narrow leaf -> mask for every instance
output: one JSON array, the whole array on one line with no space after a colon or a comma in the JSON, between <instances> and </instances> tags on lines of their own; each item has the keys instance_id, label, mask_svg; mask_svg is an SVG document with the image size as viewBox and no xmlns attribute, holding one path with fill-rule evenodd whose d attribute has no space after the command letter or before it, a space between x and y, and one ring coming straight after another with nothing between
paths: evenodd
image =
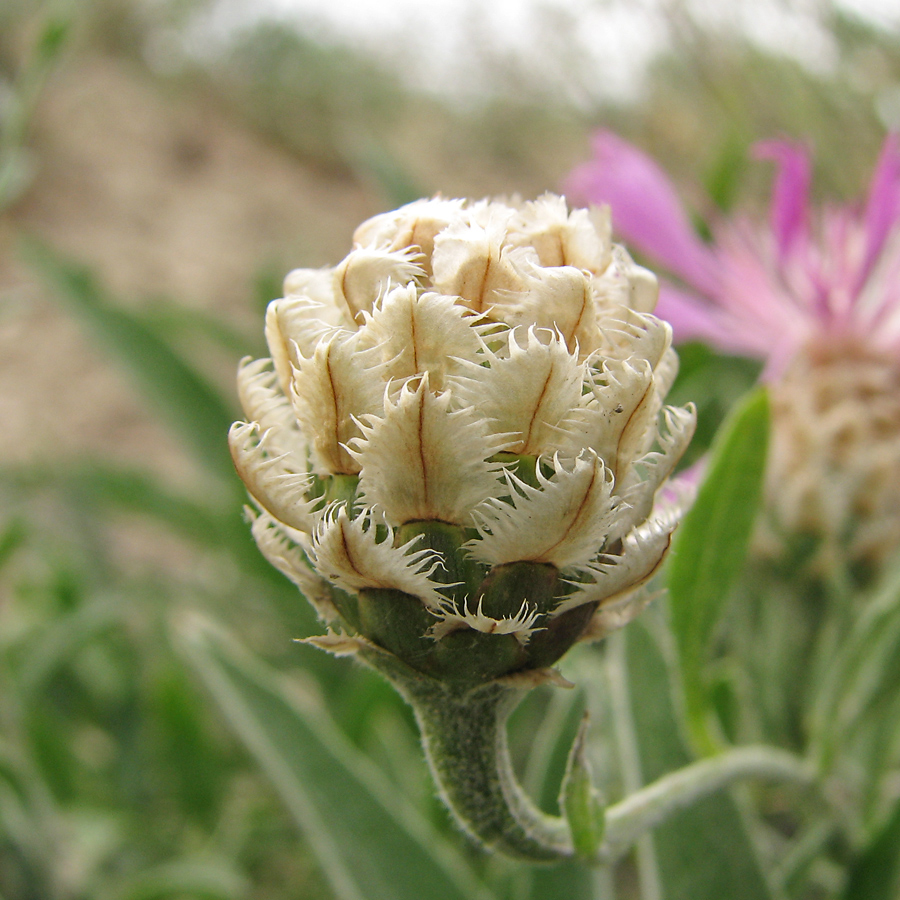
<instances>
[{"instance_id":1,"label":"narrow leaf","mask_svg":"<svg viewBox=\"0 0 900 900\"><path fill-rule=\"evenodd\" d=\"M64 258L46 244L31 238L21 244L25 259L45 282L79 317L113 356L130 371L140 388L166 421L206 467L232 484L237 485L225 439L228 429L235 417L219 394L163 340L134 315L110 301L87 269Z\"/></svg>"},{"instance_id":2,"label":"narrow leaf","mask_svg":"<svg viewBox=\"0 0 900 900\"><path fill-rule=\"evenodd\" d=\"M695 404L697 411L697 426L690 444L680 464L684 468L692 465L707 453L717 433L731 410L758 383L761 367L758 361L717 353L704 344L696 342L688 342L678 346L679 368L677 377L666 401L675 406L685 406L689 401Z\"/></svg>"},{"instance_id":3,"label":"narrow leaf","mask_svg":"<svg viewBox=\"0 0 900 900\"><path fill-rule=\"evenodd\" d=\"M585 697L578 689L570 691L547 690L547 703L540 707L539 717L518 723L518 731L527 733L528 759L523 783L544 811L554 812L559 801L560 787L569 763L574 740L584 719ZM547 900L552 897L568 900L613 900L610 871L606 868L589 867L576 859L552 866L532 866L519 874L528 885L521 895L524 900Z\"/></svg>"},{"instance_id":4,"label":"narrow leaf","mask_svg":"<svg viewBox=\"0 0 900 900\"><path fill-rule=\"evenodd\" d=\"M772 900L772 895L739 811L729 793L723 789L675 814L653 832L656 861L666 900ZM691 757L681 738L681 730L671 692L671 676L663 649L644 621L639 620L625 629L630 700L643 781L647 784L690 763Z\"/></svg>"},{"instance_id":5,"label":"narrow leaf","mask_svg":"<svg viewBox=\"0 0 900 900\"><path fill-rule=\"evenodd\" d=\"M123 618L124 608L120 597L100 596L64 615L50 620L40 634L39 639L33 641L18 674L16 688L24 707L35 703L48 678L57 672L77 651L98 634L110 629Z\"/></svg>"},{"instance_id":6,"label":"narrow leaf","mask_svg":"<svg viewBox=\"0 0 900 900\"><path fill-rule=\"evenodd\" d=\"M887 572L882 583L871 596L857 598L859 613L834 654L829 657L829 665L816 694L810 718L812 737L823 765L830 765L837 750L848 738L857 733L861 720L872 715L877 708L896 700L898 679L900 675L900 564Z\"/></svg>"},{"instance_id":7,"label":"narrow leaf","mask_svg":"<svg viewBox=\"0 0 900 900\"><path fill-rule=\"evenodd\" d=\"M705 718L708 699L703 673L715 627L720 619L730 592L743 564L760 500L766 456L768 429L768 400L764 390L758 390L738 407L723 425L712 447L706 476L693 507L675 534L667 572L672 624L675 633L686 703L692 734L705 750L710 749L705 727Z\"/></svg>"},{"instance_id":8,"label":"narrow leaf","mask_svg":"<svg viewBox=\"0 0 900 900\"><path fill-rule=\"evenodd\" d=\"M849 875L842 897L846 900L895 900L900 892L900 804L898 804L891 817L864 852L851 867Z\"/></svg>"},{"instance_id":9,"label":"narrow leaf","mask_svg":"<svg viewBox=\"0 0 900 900\"><path fill-rule=\"evenodd\" d=\"M166 863L139 874L103 894L101 900L165 900L165 898L194 897L206 900L238 900L247 896L250 891L246 879L226 860L178 860L174 862Z\"/></svg>"},{"instance_id":10,"label":"narrow leaf","mask_svg":"<svg viewBox=\"0 0 900 900\"><path fill-rule=\"evenodd\" d=\"M260 764L304 832L339 900L491 900L492 895L478 882L469 864L391 789L382 774L337 731L326 711L311 698L285 683L207 621L193 615L175 624L176 639L214 696L228 720Z\"/></svg>"},{"instance_id":11,"label":"narrow leaf","mask_svg":"<svg viewBox=\"0 0 900 900\"><path fill-rule=\"evenodd\" d=\"M15 517L0 533L0 569L2 569L18 548L25 541L27 529L23 520Z\"/></svg>"},{"instance_id":12,"label":"narrow leaf","mask_svg":"<svg viewBox=\"0 0 900 900\"><path fill-rule=\"evenodd\" d=\"M704 179L704 185L710 198L720 212L728 214L733 206L747 166L747 143L739 133L732 132L719 147L713 159L712 165Z\"/></svg>"},{"instance_id":13,"label":"narrow leaf","mask_svg":"<svg viewBox=\"0 0 900 900\"><path fill-rule=\"evenodd\" d=\"M553 866L532 867L530 891L528 895L532 900L615 900L615 890L611 871L606 868L589 867L575 859Z\"/></svg>"},{"instance_id":14,"label":"narrow leaf","mask_svg":"<svg viewBox=\"0 0 900 900\"><path fill-rule=\"evenodd\" d=\"M586 751L586 743L589 720L585 713L571 750L561 791L560 804L571 829L573 842L577 856L589 860L595 856L603 838L605 810L593 783Z\"/></svg>"}]
</instances>

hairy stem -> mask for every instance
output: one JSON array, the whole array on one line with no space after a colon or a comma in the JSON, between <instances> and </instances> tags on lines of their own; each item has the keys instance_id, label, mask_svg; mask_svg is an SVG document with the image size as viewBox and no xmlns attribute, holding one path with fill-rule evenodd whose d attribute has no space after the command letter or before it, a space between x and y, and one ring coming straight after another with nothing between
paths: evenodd
<instances>
[{"instance_id":1,"label":"hairy stem","mask_svg":"<svg viewBox=\"0 0 900 900\"><path fill-rule=\"evenodd\" d=\"M795 755L767 746L745 746L731 749L701 760L662 777L606 810L606 840L602 855L614 858L627 850L641 834L666 820L672 814L711 793L736 781L748 778L788 781L810 786L816 779L813 768Z\"/></svg>"},{"instance_id":2,"label":"hairy stem","mask_svg":"<svg viewBox=\"0 0 900 900\"><path fill-rule=\"evenodd\" d=\"M506 726L510 714L531 687L526 680L495 681L473 687L450 684L417 673L392 655L373 646L360 651L364 660L384 674L413 707L422 736L425 754L442 798L464 831L490 850L535 862L554 862L576 856L567 819L542 812L525 793L514 774L509 754ZM809 784L815 779L811 767L793 755L777 749L762 746L736 748L699 761L659 779L605 810L605 840L594 858L585 862L609 864L627 851L640 836L662 822L672 814L716 790L744 778L777 779Z\"/></svg>"},{"instance_id":3,"label":"hairy stem","mask_svg":"<svg viewBox=\"0 0 900 900\"><path fill-rule=\"evenodd\" d=\"M494 682L474 688L463 688L402 672L392 666L389 678L413 707L422 737L426 758L442 798L462 828L485 847L512 857L536 861L556 861L573 857L574 852L569 826L564 818L543 813L524 792L514 773L509 755L506 726L509 716L527 692L525 688ZM387 674L383 665L378 668Z\"/></svg>"}]
</instances>

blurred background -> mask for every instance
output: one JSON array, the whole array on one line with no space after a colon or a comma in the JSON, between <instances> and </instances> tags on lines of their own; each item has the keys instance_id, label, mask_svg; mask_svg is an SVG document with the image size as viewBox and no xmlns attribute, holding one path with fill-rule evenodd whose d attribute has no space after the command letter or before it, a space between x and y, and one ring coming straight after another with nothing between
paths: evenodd
<instances>
[{"instance_id":1,"label":"blurred background","mask_svg":"<svg viewBox=\"0 0 900 900\"><path fill-rule=\"evenodd\" d=\"M344 731L447 831L423 769L408 711L379 680L291 642L319 627L295 589L259 559L239 512L244 498L227 458L225 432L238 411L232 382L239 358L263 353L262 314L289 268L334 264L347 252L353 228L364 218L420 196L524 195L557 189L570 168L588 158L591 129L610 127L653 153L682 185L700 228L720 208L760 208L771 173L748 162L748 147L759 138L791 135L816 147L815 191L842 199L858 196L886 131L900 126L900 14L892 0L728 0L522 0L364 3L347 0L3 0L0 4L0 896L3 900L173 897L330 898L329 887L280 798L227 728L172 638L183 609L198 609L238 630L253 649L326 701ZM702 397L701 443L756 374L738 365Z\"/></svg>"}]
</instances>

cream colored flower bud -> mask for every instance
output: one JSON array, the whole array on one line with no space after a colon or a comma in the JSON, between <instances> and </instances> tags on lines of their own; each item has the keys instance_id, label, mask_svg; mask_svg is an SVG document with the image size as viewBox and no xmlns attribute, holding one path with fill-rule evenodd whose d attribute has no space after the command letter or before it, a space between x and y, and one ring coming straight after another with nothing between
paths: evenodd
<instances>
[{"instance_id":1,"label":"cream colored flower bud","mask_svg":"<svg viewBox=\"0 0 900 900\"><path fill-rule=\"evenodd\" d=\"M525 265L535 254L531 248L514 247L506 239L506 232L500 223L491 220L485 225L462 218L436 236L432 261L434 285L441 293L458 296L463 304L475 313L488 313L502 307L525 288Z\"/></svg>"},{"instance_id":2,"label":"cream colored flower bud","mask_svg":"<svg viewBox=\"0 0 900 900\"><path fill-rule=\"evenodd\" d=\"M623 246L616 246L613 251L611 262L598 279L598 291L604 302L610 305L626 306L638 312L650 313L655 309L659 294L659 288L656 276L649 270L636 264Z\"/></svg>"},{"instance_id":3,"label":"cream colored flower bud","mask_svg":"<svg viewBox=\"0 0 900 900\"><path fill-rule=\"evenodd\" d=\"M371 311L378 297L392 284L404 285L425 273L415 262L416 253L413 247L393 251L365 247L353 250L334 271L334 293L338 302L343 305L343 310L352 322L361 322L360 313Z\"/></svg>"},{"instance_id":4,"label":"cream colored flower bud","mask_svg":"<svg viewBox=\"0 0 900 900\"><path fill-rule=\"evenodd\" d=\"M658 569L679 516L657 503L656 496L691 438L694 410L663 408L677 366L669 327L649 314L655 299L655 279L612 243L606 211L568 211L563 198L547 195L532 203L448 200L420 201L363 223L355 234L355 248L332 270L296 270L286 280L287 296L270 304L265 328L272 360L243 363L238 384L248 422L235 425L230 440L237 470L261 509L253 530L264 554L305 592L336 634L322 644L345 654L357 642L376 644L427 676L473 683L552 665L576 639L594 637L629 619L641 606L628 598Z\"/></svg>"},{"instance_id":5,"label":"cream colored flower bud","mask_svg":"<svg viewBox=\"0 0 900 900\"><path fill-rule=\"evenodd\" d=\"M355 247L379 247L392 251L410 248L418 251L418 261L427 274L431 274L431 258L433 253L435 237L459 216L464 201L435 198L415 201L395 211L374 217L358 227L353 236Z\"/></svg>"},{"instance_id":6,"label":"cream colored flower bud","mask_svg":"<svg viewBox=\"0 0 900 900\"><path fill-rule=\"evenodd\" d=\"M612 246L610 240L611 231L608 207L573 211L570 215L563 197L547 194L524 205L510 225L510 237L513 244L532 247L536 251L540 265L544 267L572 267L585 270L599 276L609 265Z\"/></svg>"},{"instance_id":7,"label":"cream colored flower bud","mask_svg":"<svg viewBox=\"0 0 900 900\"><path fill-rule=\"evenodd\" d=\"M813 563L823 573L849 562L879 567L896 555L900 542L900 361L895 355L879 352L857 340L829 338L809 343L799 351L783 376L771 385L773 434L767 478L767 527L760 536L760 549L765 552L782 553L784 534L815 536L821 543Z\"/></svg>"}]
</instances>

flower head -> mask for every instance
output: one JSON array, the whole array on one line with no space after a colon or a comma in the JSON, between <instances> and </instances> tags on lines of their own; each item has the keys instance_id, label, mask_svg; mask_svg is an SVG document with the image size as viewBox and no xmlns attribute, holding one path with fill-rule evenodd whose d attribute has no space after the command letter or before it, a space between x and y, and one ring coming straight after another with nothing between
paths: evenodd
<instances>
[{"instance_id":1,"label":"flower head","mask_svg":"<svg viewBox=\"0 0 900 900\"><path fill-rule=\"evenodd\" d=\"M778 525L791 532L812 531L824 539L825 557L879 560L900 545L900 169L900 135L887 136L864 204L857 206L829 206L814 212L809 200L811 166L807 151L795 143L768 141L756 146L756 156L775 161L777 168L768 226L741 218L714 223L712 244L703 243L694 233L670 180L651 158L608 131L594 136L594 159L573 171L566 188L579 199L610 204L620 232L637 248L667 268L673 279L661 286L659 313L673 323L676 340L701 339L723 350L765 360L764 378L771 384L774 424L769 479L770 508Z\"/></svg>"},{"instance_id":2,"label":"flower head","mask_svg":"<svg viewBox=\"0 0 900 900\"><path fill-rule=\"evenodd\" d=\"M244 361L238 383L247 421L235 424L229 437L237 470L257 504L253 533L263 553L304 591L336 634L321 645L339 648L374 644L426 675L476 682L550 665L578 639L624 623L640 606L627 600L659 567L678 517L655 498L693 434L694 410L663 407L676 367L669 326L650 314L655 301L655 278L610 242L608 217L603 210L568 210L563 198L547 195L532 203L425 199L362 223L347 257L333 269L294 271L285 280L285 297L270 304L265 327L272 360Z\"/></svg>"}]
</instances>

